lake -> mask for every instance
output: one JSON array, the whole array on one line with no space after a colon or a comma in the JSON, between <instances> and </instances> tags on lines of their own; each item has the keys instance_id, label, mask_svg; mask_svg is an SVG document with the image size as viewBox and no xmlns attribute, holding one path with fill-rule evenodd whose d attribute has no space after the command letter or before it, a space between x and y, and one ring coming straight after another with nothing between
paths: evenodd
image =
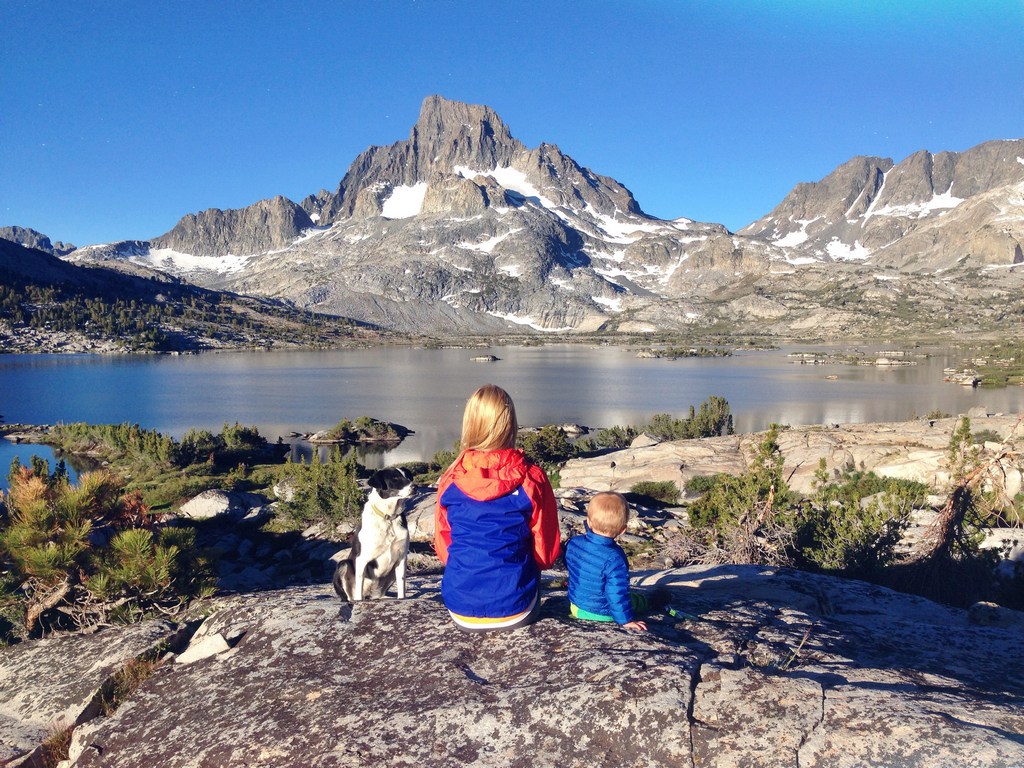
<instances>
[{"instance_id":1,"label":"lake","mask_svg":"<svg viewBox=\"0 0 1024 768\"><path fill-rule=\"evenodd\" d=\"M942 381L944 366L962 367L963 349L914 349L916 366L797 365L787 353L825 350L825 346L797 346L776 350L739 352L728 358L638 359L635 349L608 346L556 345L476 349L432 349L403 347L318 351L231 352L181 356L0 355L0 413L5 421L39 424L80 421L99 423L133 422L179 438L192 426L219 431L225 421L257 426L268 439L324 429L343 419L366 415L401 424L416 431L395 450L364 460L372 466L428 458L439 449L450 449L458 437L464 403L476 386L493 381L513 394L521 426L571 422L595 427L641 423L657 412L682 416L713 394L729 400L737 433L763 429L771 423L808 424L905 420L937 410L957 414L981 404L998 413L1024 410L1024 388L973 389ZM0 440L0 475L5 475L14 450L26 450ZM495 354L499 362L474 362L471 356ZM863 346L872 360L881 347Z\"/></svg>"}]
</instances>

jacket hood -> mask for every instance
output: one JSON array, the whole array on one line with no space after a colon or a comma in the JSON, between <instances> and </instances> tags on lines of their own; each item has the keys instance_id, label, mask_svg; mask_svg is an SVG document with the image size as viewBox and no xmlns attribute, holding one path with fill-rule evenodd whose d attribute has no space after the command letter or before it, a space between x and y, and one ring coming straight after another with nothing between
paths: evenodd
<instances>
[{"instance_id":1,"label":"jacket hood","mask_svg":"<svg viewBox=\"0 0 1024 768\"><path fill-rule=\"evenodd\" d=\"M504 496L522 485L528 473L529 465L523 453L517 449L504 449L491 451L481 451L469 450L462 453L453 464L451 474L453 483L468 496L477 500L485 501Z\"/></svg>"}]
</instances>

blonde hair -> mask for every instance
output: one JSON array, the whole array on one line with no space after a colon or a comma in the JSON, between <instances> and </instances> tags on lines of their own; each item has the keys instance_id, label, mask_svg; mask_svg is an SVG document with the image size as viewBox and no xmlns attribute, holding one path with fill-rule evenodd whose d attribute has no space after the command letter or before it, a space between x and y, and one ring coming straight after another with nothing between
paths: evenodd
<instances>
[{"instance_id":1,"label":"blonde hair","mask_svg":"<svg viewBox=\"0 0 1024 768\"><path fill-rule=\"evenodd\" d=\"M507 392L494 384L487 384L476 390L466 403L463 419L460 450L473 450L488 451L515 447L518 426L514 404Z\"/></svg>"},{"instance_id":2,"label":"blonde hair","mask_svg":"<svg viewBox=\"0 0 1024 768\"><path fill-rule=\"evenodd\" d=\"M629 509L628 502L622 494L610 491L596 494L587 505L587 514L589 526L593 532L607 536L616 536L624 530L629 518Z\"/></svg>"}]
</instances>

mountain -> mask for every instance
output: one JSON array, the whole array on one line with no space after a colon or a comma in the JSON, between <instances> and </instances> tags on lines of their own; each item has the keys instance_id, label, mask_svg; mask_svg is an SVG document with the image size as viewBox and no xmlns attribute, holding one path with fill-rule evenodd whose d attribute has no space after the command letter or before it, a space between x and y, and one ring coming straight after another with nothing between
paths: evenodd
<instances>
[{"instance_id":1,"label":"mountain","mask_svg":"<svg viewBox=\"0 0 1024 768\"><path fill-rule=\"evenodd\" d=\"M351 163L333 192L322 190L297 204L280 196L239 210L210 210L186 216L169 232L148 242L135 241L79 248L67 257L76 261L126 262L160 270L209 288L286 299L308 309L350 317L385 328L441 334L616 330L625 332L702 331L831 337L899 333L997 331L1015 305L1021 276L1012 266L1024 260L1024 140L989 142L961 153L919 152L901 162L875 157L852 158L819 182L799 184L771 213L734 234L719 224L648 216L625 185L584 167L551 143L528 149L491 108L429 96L406 140L368 148ZM950 305L951 286L961 300Z\"/></svg>"},{"instance_id":2,"label":"mountain","mask_svg":"<svg viewBox=\"0 0 1024 768\"><path fill-rule=\"evenodd\" d=\"M316 316L275 300L240 296L201 288L140 265L114 259L104 264L75 265L43 251L0 238L0 351L105 352L151 350L159 351L280 346L340 345L351 339L379 338L379 334L344 319Z\"/></svg>"},{"instance_id":3,"label":"mountain","mask_svg":"<svg viewBox=\"0 0 1024 768\"><path fill-rule=\"evenodd\" d=\"M770 213L739 232L810 257L866 261L907 271L933 272L961 265L983 267L1024 263L1024 140L987 142L961 153L919 151L896 165L889 158L858 157L848 161L819 182L800 184Z\"/></svg>"},{"instance_id":4,"label":"mountain","mask_svg":"<svg viewBox=\"0 0 1024 768\"><path fill-rule=\"evenodd\" d=\"M151 241L152 249L167 249L200 257L221 256L227 254L252 254L286 247L304 232L313 226L313 222L301 207L281 196L265 200L241 210L224 211L217 209L187 215L168 233Z\"/></svg>"},{"instance_id":5,"label":"mountain","mask_svg":"<svg viewBox=\"0 0 1024 768\"><path fill-rule=\"evenodd\" d=\"M519 142L492 109L428 96L407 140L367 149L354 160L334 192L323 191L302 201L308 226L283 197L271 202L276 215L266 215L268 200L238 211L213 211L187 216L170 232L148 243L148 249L129 244L80 249L71 257L78 260L120 258L145 263L207 286L290 299L303 306L404 330L499 332L510 328L570 331L631 324L630 311L666 296L683 299L712 292L734 280L737 274L765 273L774 248L759 242L741 243L722 226L681 219L666 222L646 215L625 185L583 167L551 143L531 149ZM686 303L682 317L687 324L697 316ZM248 225L259 221L259 231L246 238ZM641 318L636 327L651 329Z\"/></svg>"},{"instance_id":6,"label":"mountain","mask_svg":"<svg viewBox=\"0 0 1024 768\"><path fill-rule=\"evenodd\" d=\"M16 226L5 226L0 228L0 239L17 243L26 247L36 249L55 256L64 256L75 250L75 246L64 242L51 243L49 237L33 229Z\"/></svg>"}]
</instances>

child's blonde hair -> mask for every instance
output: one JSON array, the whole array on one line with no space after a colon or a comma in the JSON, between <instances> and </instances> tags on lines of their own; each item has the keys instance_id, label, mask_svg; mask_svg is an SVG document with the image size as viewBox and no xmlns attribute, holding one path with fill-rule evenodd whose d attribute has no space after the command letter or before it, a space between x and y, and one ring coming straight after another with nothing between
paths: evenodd
<instances>
[{"instance_id":1,"label":"child's blonde hair","mask_svg":"<svg viewBox=\"0 0 1024 768\"><path fill-rule=\"evenodd\" d=\"M629 509L628 502L622 494L609 491L598 493L592 498L587 507L587 514L589 527L593 532L607 536L616 536L624 530L629 518Z\"/></svg>"},{"instance_id":2,"label":"child's blonde hair","mask_svg":"<svg viewBox=\"0 0 1024 768\"><path fill-rule=\"evenodd\" d=\"M479 388L469 399L465 408L462 427L461 450L473 450L488 451L515 447L518 426L514 404L507 392L492 383Z\"/></svg>"}]
</instances>

